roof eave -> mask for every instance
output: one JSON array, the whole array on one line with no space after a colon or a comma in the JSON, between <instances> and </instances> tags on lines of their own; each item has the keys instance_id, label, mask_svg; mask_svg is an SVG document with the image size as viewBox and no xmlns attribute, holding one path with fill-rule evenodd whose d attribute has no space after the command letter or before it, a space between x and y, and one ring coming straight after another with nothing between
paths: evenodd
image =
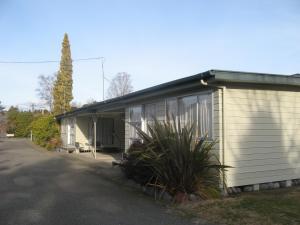
<instances>
[{"instance_id":1,"label":"roof eave","mask_svg":"<svg viewBox=\"0 0 300 225\"><path fill-rule=\"evenodd\" d=\"M300 79L296 77L279 75L273 74L251 73L234 71L227 71L211 70L210 72L214 77L214 81L217 82L239 83L256 84L260 84L279 85L296 86L300 86Z\"/></svg>"}]
</instances>

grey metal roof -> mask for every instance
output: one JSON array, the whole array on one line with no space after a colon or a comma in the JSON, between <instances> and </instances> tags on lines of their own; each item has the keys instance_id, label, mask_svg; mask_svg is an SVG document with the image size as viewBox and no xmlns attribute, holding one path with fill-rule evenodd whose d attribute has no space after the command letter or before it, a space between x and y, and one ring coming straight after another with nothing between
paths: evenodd
<instances>
[{"instance_id":1,"label":"grey metal roof","mask_svg":"<svg viewBox=\"0 0 300 225\"><path fill-rule=\"evenodd\" d=\"M172 91L177 91L189 88L194 88L200 85L200 80L202 79L211 83L239 83L256 84L277 85L296 86L300 87L300 76L291 76L279 74L256 73L250 72L233 71L225 70L210 70L205 72L175 80L131 93L123 96L84 106L78 109L56 116L57 120L58 119L68 116L75 115L83 113L87 113L96 112L96 110L103 110L115 107L121 108L136 100L143 99L150 97L158 96L162 96L162 95Z\"/></svg>"},{"instance_id":2,"label":"grey metal roof","mask_svg":"<svg viewBox=\"0 0 300 225\"><path fill-rule=\"evenodd\" d=\"M300 77L300 74L298 73L294 74L289 76L296 77Z\"/></svg>"},{"instance_id":3,"label":"grey metal roof","mask_svg":"<svg viewBox=\"0 0 300 225\"><path fill-rule=\"evenodd\" d=\"M300 80L298 76L277 74L259 73L247 72L220 70L211 70L210 73L214 76L214 80L220 82L246 83L257 84L262 84L281 85L296 86L300 86Z\"/></svg>"}]
</instances>

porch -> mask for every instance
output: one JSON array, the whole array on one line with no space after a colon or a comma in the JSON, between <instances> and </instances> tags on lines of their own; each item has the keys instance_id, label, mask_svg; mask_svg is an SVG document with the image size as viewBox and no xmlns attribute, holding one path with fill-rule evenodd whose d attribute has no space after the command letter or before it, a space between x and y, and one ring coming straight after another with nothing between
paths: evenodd
<instances>
[{"instance_id":1,"label":"porch","mask_svg":"<svg viewBox=\"0 0 300 225\"><path fill-rule=\"evenodd\" d=\"M69 151L74 151L81 154L92 154L96 159L97 155L97 152L115 153L119 152L123 152L125 148L125 114L123 109L119 111L109 112L104 112L84 114L77 115L76 117L65 118L62 122L62 130L61 134L62 138L62 147Z\"/></svg>"}]
</instances>

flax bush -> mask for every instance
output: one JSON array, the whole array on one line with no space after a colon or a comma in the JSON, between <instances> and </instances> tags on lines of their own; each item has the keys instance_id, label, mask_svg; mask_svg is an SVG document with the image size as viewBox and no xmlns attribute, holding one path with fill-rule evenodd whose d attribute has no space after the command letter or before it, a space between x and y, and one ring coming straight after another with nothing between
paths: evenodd
<instances>
[{"instance_id":1,"label":"flax bush","mask_svg":"<svg viewBox=\"0 0 300 225\"><path fill-rule=\"evenodd\" d=\"M175 196L178 194L186 194L195 193L204 199L219 196L220 173L227 167L220 163L218 159L212 152L214 146L216 142L207 139L207 136L197 141L194 135L195 128L181 125L175 126L175 121L171 122L159 122L155 120L153 125L148 125L148 134L144 132L139 128L135 127L141 140L139 143L132 144L129 149L125 159L120 165L127 176L144 185L148 185L156 187L166 191Z\"/></svg>"}]
</instances>

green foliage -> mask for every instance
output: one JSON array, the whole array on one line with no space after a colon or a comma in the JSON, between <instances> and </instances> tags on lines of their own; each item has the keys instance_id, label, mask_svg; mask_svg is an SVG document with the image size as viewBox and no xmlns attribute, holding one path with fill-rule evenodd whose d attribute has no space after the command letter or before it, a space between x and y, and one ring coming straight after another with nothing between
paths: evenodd
<instances>
[{"instance_id":1,"label":"green foliage","mask_svg":"<svg viewBox=\"0 0 300 225\"><path fill-rule=\"evenodd\" d=\"M136 143L129 148L127 158L124 162L120 165L128 176L143 184L154 186L167 191L174 196L178 194L196 193L203 198L216 197L219 193L220 175L222 171L226 166L221 165L217 158L212 152L215 141L210 141L205 138L199 140L195 140L194 131L194 126L190 127L181 127L179 123L178 129L174 126L175 122L158 122L156 119L153 126L148 125L149 134L145 133L140 128L135 127L142 142L138 144Z\"/></svg>"},{"instance_id":2,"label":"green foliage","mask_svg":"<svg viewBox=\"0 0 300 225\"><path fill-rule=\"evenodd\" d=\"M8 126L7 133L14 133L16 137L30 137L30 131L32 130L35 143L41 146L45 147L49 149L56 147L60 144L59 132L59 128L56 123L55 118L51 115L44 115L39 111L35 111L34 113L26 111L19 111L17 107L12 107L7 111L7 116Z\"/></svg>"},{"instance_id":3,"label":"green foliage","mask_svg":"<svg viewBox=\"0 0 300 225\"><path fill-rule=\"evenodd\" d=\"M7 133L15 133L16 129L16 120L17 116L19 113L19 111L17 107L12 107L14 106L10 107L8 111L7 112Z\"/></svg>"},{"instance_id":4,"label":"green foliage","mask_svg":"<svg viewBox=\"0 0 300 225\"><path fill-rule=\"evenodd\" d=\"M127 154L124 155L125 159L120 165L127 178L132 179L138 183L142 185L146 185L150 182L154 180L153 177L153 173L151 169L152 168L145 165L145 161L140 159L140 156L143 152L146 147L146 145L138 141L135 141L134 143L130 145L129 149L127 150Z\"/></svg>"},{"instance_id":5,"label":"green foliage","mask_svg":"<svg viewBox=\"0 0 300 225\"><path fill-rule=\"evenodd\" d=\"M54 82L53 93L53 105L54 109L53 110L55 115L63 113L70 110L71 108L70 102L71 102L73 98L72 91L73 86L72 73L72 63L70 46L67 33L66 35L65 33L64 38L62 45L62 49L61 54L60 69L57 75L56 81Z\"/></svg>"},{"instance_id":6,"label":"green foliage","mask_svg":"<svg viewBox=\"0 0 300 225\"><path fill-rule=\"evenodd\" d=\"M32 122L31 127L33 135L33 141L37 144L48 149L52 149L59 145L60 143L59 132L59 128L56 122L54 117L51 115L47 115L45 116L41 116Z\"/></svg>"},{"instance_id":7,"label":"green foliage","mask_svg":"<svg viewBox=\"0 0 300 225\"><path fill-rule=\"evenodd\" d=\"M15 128L15 137L28 137L30 134L30 125L34 118L32 113L30 112L18 112L17 117L16 115Z\"/></svg>"},{"instance_id":8,"label":"green foliage","mask_svg":"<svg viewBox=\"0 0 300 225\"><path fill-rule=\"evenodd\" d=\"M7 133L14 133L16 137L28 137L30 133L30 129L29 126L33 120L34 118L33 113L26 111L19 111L19 109L15 107L10 107L10 108L7 112Z\"/></svg>"}]
</instances>

